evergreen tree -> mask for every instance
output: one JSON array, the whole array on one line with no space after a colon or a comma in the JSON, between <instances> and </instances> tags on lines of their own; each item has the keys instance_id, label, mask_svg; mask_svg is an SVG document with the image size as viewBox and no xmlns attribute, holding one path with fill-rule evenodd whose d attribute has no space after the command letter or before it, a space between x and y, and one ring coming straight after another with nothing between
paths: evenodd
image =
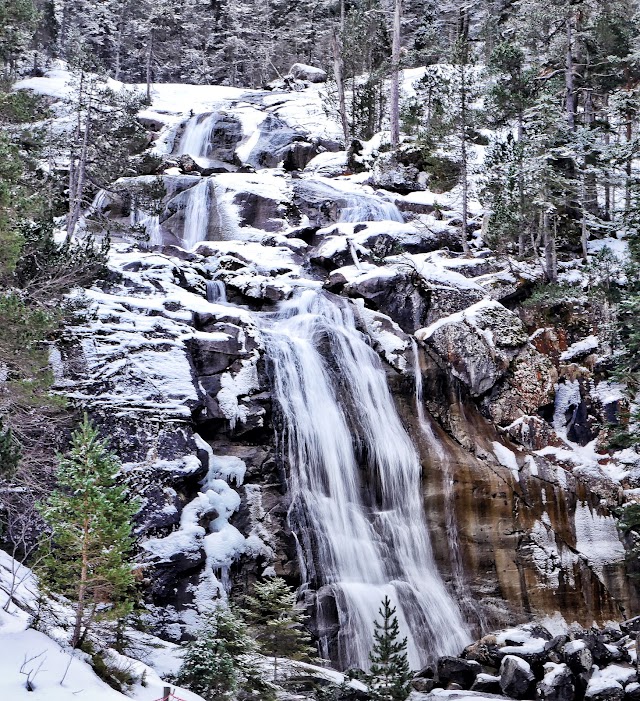
<instances>
[{"instance_id":1,"label":"evergreen tree","mask_svg":"<svg viewBox=\"0 0 640 701\"><path fill-rule=\"evenodd\" d=\"M205 617L195 639L186 645L182 664L176 679L177 683L198 694L208 701L232 698L240 688L245 691L258 690L269 691L261 679L259 670L252 657L257 652L257 645L250 635L248 627L239 616L228 607L220 606Z\"/></svg>"},{"instance_id":2,"label":"evergreen tree","mask_svg":"<svg viewBox=\"0 0 640 701\"><path fill-rule=\"evenodd\" d=\"M42 581L49 590L64 595L72 601L76 613L71 643L73 647L79 646L99 614L118 619L123 618L132 610L135 585L134 574L128 558L133 543L131 522L138 505L127 498L126 488L116 482L120 465L115 455L108 450L106 441L100 438L97 430L85 415L83 422L72 436L71 446L67 454L59 457L58 487L41 508L42 515L52 531L51 537L42 544L44 558L38 570Z\"/></svg>"},{"instance_id":3,"label":"evergreen tree","mask_svg":"<svg viewBox=\"0 0 640 701\"><path fill-rule=\"evenodd\" d=\"M6 77L15 71L19 59L29 45L35 31L38 14L35 6L32 0L0 0L0 58L3 64Z\"/></svg>"},{"instance_id":4,"label":"evergreen tree","mask_svg":"<svg viewBox=\"0 0 640 701\"><path fill-rule=\"evenodd\" d=\"M0 475L5 478L12 476L15 472L18 466L20 458L20 451L14 439L10 428L4 429L2 418L0 416Z\"/></svg>"},{"instance_id":5,"label":"evergreen tree","mask_svg":"<svg viewBox=\"0 0 640 701\"><path fill-rule=\"evenodd\" d=\"M278 659L284 657L295 660L307 660L314 651L310 646L310 637L303 625L307 617L301 609L297 608L295 591L280 577L275 577L254 586L253 595L246 598L247 607L246 618L254 632L261 653L273 658L274 670L274 682L277 678Z\"/></svg>"},{"instance_id":6,"label":"evergreen tree","mask_svg":"<svg viewBox=\"0 0 640 701\"><path fill-rule=\"evenodd\" d=\"M379 610L381 622L375 621L374 644L370 655L371 667L366 679L368 685L370 697L376 701L404 701L409 695L410 690L409 683L411 676L406 650L407 646L407 638L400 639L399 623L396 614L396 608L391 606L390 598L385 597Z\"/></svg>"}]
</instances>

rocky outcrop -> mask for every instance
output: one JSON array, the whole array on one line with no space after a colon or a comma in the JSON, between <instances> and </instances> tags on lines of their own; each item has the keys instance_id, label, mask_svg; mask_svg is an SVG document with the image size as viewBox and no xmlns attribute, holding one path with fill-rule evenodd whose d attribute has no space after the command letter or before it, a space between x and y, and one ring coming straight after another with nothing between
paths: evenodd
<instances>
[{"instance_id":1,"label":"rocky outcrop","mask_svg":"<svg viewBox=\"0 0 640 701\"><path fill-rule=\"evenodd\" d=\"M289 74L295 79L308 81L312 83L322 83L327 81L327 72L319 68L301 63L295 63L290 67Z\"/></svg>"},{"instance_id":2,"label":"rocky outcrop","mask_svg":"<svg viewBox=\"0 0 640 701\"><path fill-rule=\"evenodd\" d=\"M584 630L576 625L554 638L542 625L500 631L493 639L491 657L484 657L483 668L488 671L477 675L471 689L463 698L492 699L537 699L541 701L580 701L584 699L597 699L601 701L613 699L628 700L634 698L638 688L636 668L630 662L628 651L635 648L635 639L616 628ZM451 689L466 688L469 679L462 680L463 684L453 682L446 675L430 680L429 693L423 694L425 701L457 697L457 693ZM480 641L468 647L459 661L461 670L464 660L479 655L487 643ZM607 651L619 657L614 663L610 657L599 660L591 656L590 647L606 646ZM445 657L438 660L438 667L457 669L455 658ZM422 686L420 677L416 677L412 682L417 690ZM560 644L561 639L568 642Z\"/></svg>"}]
</instances>

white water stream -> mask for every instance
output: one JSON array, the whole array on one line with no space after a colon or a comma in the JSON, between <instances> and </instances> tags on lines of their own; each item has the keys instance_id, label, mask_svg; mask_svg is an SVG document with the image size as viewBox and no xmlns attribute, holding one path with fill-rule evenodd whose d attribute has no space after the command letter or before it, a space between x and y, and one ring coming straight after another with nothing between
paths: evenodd
<instances>
[{"instance_id":1,"label":"white water stream","mask_svg":"<svg viewBox=\"0 0 640 701\"><path fill-rule=\"evenodd\" d=\"M211 303L227 304L226 287L223 281L219 280L211 280L206 282L206 293L207 301Z\"/></svg>"},{"instance_id":2,"label":"white water stream","mask_svg":"<svg viewBox=\"0 0 640 701\"><path fill-rule=\"evenodd\" d=\"M339 222L353 223L372 221L391 221L403 223L404 219L395 204L379 198L357 193L346 196L347 201L346 205L340 210Z\"/></svg>"},{"instance_id":3,"label":"white water stream","mask_svg":"<svg viewBox=\"0 0 640 701\"><path fill-rule=\"evenodd\" d=\"M178 146L177 154L189 154L192 158L207 157L211 150L211 135L217 119L217 115L204 113L190 118L186 125Z\"/></svg>"},{"instance_id":4,"label":"white water stream","mask_svg":"<svg viewBox=\"0 0 640 701\"><path fill-rule=\"evenodd\" d=\"M340 627L336 640L321 639L321 655L329 655L343 667L367 667L374 621L385 594L396 604L403 635L407 635L409 662L416 669L438 655L458 653L470 639L458 608L445 589L434 562L423 512L420 463L416 451L397 414L380 360L357 329L351 306L310 290L291 302L284 303L265 331L273 373L274 393L283 417L278 446L289 464L291 501L290 524L299 537L308 580L321 596L335 597ZM319 629L327 628L331 623L323 620L327 606L318 606Z\"/></svg>"}]
</instances>

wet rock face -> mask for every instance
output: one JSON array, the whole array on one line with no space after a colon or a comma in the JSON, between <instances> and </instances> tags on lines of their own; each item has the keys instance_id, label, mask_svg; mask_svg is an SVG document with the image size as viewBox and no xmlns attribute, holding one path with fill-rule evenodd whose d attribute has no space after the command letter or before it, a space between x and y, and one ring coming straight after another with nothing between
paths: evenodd
<instances>
[{"instance_id":1,"label":"wet rock face","mask_svg":"<svg viewBox=\"0 0 640 701\"><path fill-rule=\"evenodd\" d=\"M142 550L142 559L150 600L157 608L156 625L186 632L190 613L199 606L207 564L203 538L214 512L200 510L193 528L203 528L199 535L175 547L176 534L184 531L185 510L199 494L212 456L239 460L245 466L244 484L230 486L239 494L239 505L228 521L244 537L254 534L262 545L241 551L227 569L228 587L239 594L264 571L274 571L295 583L299 575L295 541L288 527L286 479L274 445L274 413L264 341L251 308L206 303L207 283L213 267L229 293L266 310L295 293L285 280L299 273L302 256L286 248L224 242L201 245L196 253L125 251L116 255L120 277L89 294L95 307L89 325L72 329L61 347L60 387L70 386L113 440L124 461L126 473L143 501L137 527L143 541L161 542L162 546ZM616 485L584 487L584 478L510 443L506 436L534 451L558 438L543 417L521 414L549 401L543 375L530 380L542 390L517 396L518 362L538 364L546 358L532 349L517 317L496 302L456 306L475 299L478 289L459 285L448 306L429 305L425 289L390 265L383 274L364 276L345 284L341 293L352 298L359 326L383 361L400 410L421 453L424 471L424 498L436 559L443 576L456 587L464 613L474 630L485 630L558 610L584 623L619 617L620 606L634 606L635 596L624 576L623 554L613 520L597 496L617 504ZM437 448L417 424L410 331L427 321L437 328L417 347L427 412L432 416ZM467 659L497 668L502 658L495 642L487 638ZM589 666L579 670L556 644L554 664L567 664L579 685ZM309 605L331 612L331 592L309 592ZM338 620L326 613L321 634L330 639ZM588 534L597 533L604 559L596 561ZM461 567L456 573L451 556L452 538L457 540ZM536 656L527 658L536 675L542 671ZM605 655L601 646L589 643L587 653ZM464 344L484 344L472 353L463 354ZM470 685L450 675L450 684ZM495 690L495 680L487 679L486 688ZM467 340L454 342L453 330ZM505 434L496 425L510 422ZM405 302L414 293L415 307ZM451 513L457 532L451 533Z\"/></svg>"},{"instance_id":2,"label":"wet rock face","mask_svg":"<svg viewBox=\"0 0 640 701\"><path fill-rule=\"evenodd\" d=\"M401 414L422 457L424 503L438 568L472 629L478 633L558 611L584 624L618 617L638 604L636 593L625 576L624 554L610 510L621 502L621 487L593 464L576 466L568 442L591 445L605 416L616 416L616 392L594 392L592 346L570 350L587 332L586 318L572 318L568 332L546 326L516 306L537 279L488 254L470 258L455 253L460 241L452 217L417 197L413 200L396 194L424 187L417 162L406 160L390 171L384 156L378 159L369 181L397 193L375 192L345 179L330 182L320 174L344 172L347 154L326 154L340 149L339 139L295 127L277 109L291 97L274 91L266 108L258 94L229 109L254 110L255 130L245 134L245 119L216 113L206 134L206 164L194 154L168 154L161 169L163 187L157 233L163 245L148 253L132 248L116 250L112 281L89 292L92 313L59 344L58 386L91 411L125 461L124 472L143 502L136 526L142 542L140 557L156 624L177 640L206 601L221 595L219 576L232 594L243 593L255 578L275 572L300 585L295 537L290 531L286 468L273 434L281 421L273 401L263 323L278 304L298 294L300 287L330 290L352 304L358 329L380 357ZM557 699L586 693L593 665L629 664L616 642L586 635L581 641L538 633L535 650L515 652L489 635L465 651L465 659L448 658L415 688L425 694L435 682L480 692ZM309 625L327 641L339 637L335 593L314 580L303 590L306 605L323 615ZM193 252L182 251L190 206L203 182L209 189L201 244ZM205 541L220 516L239 545L226 561L211 563ZM105 194L102 211L123 226L136 213L134 195L119 201ZM207 282L223 285L231 305L206 303ZM426 431L416 414L416 361L423 386ZM128 180L131 191L156 181L151 177ZM298 88L309 68L303 66L289 87ZM591 696L620 691L592 684ZM419 226L419 217L431 217L432 231Z\"/></svg>"}]
</instances>

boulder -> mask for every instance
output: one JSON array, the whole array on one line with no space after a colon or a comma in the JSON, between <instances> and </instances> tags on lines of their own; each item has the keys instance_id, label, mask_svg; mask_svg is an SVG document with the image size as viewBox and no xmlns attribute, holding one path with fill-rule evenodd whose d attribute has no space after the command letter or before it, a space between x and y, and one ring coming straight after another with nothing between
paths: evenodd
<instances>
[{"instance_id":1,"label":"boulder","mask_svg":"<svg viewBox=\"0 0 640 701\"><path fill-rule=\"evenodd\" d=\"M588 684L585 695L585 699L589 701L622 701L625 697L625 692L624 687L637 681L637 675L634 668L629 666L617 665L611 665L595 671Z\"/></svg>"},{"instance_id":2,"label":"boulder","mask_svg":"<svg viewBox=\"0 0 640 701\"><path fill-rule=\"evenodd\" d=\"M391 317L407 334L415 331L465 309L482 298L482 293L476 286L452 281L448 284L443 284L436 270L426 265L418 272L409 265L398 264L393 266L384 266L361 275L350 281L344 286L344 293L348 296L367 300L368 305ZM449 335L438 334L436 339L437 347L447 354ZM457 337L461 335L469 336L466 328L450 328L450 335ZM470 338L470 346L474 345L474 339ZM482 350L482 356L486 355L486 350Z\"/></svg>"},{"instance_id":3,"label":"boulder","mask_svg":"<svg viewBox=\"0 0 640 701\"><path fill-rule=\"evenodd\" d=\"M437 668L438 679L441 685L447 687L452 684L457 684L463 689L470 689L481 670L480 664L472 660L466 660L450 656L443 656L438 659Z\"/></svg>"},{"instance_id":4,"label":"boulder","mask_svg":"<svg viewBox=\"0 0 640 701\"><path fill-rule=\"evenodd\" d=\"M472 691L494 694L501 694L500 679L499 677L483 673L480 673L476 678L471 688Z\"/></svg>"},{"instance_id":5,"label":"boulder","mask_svg":"<svg viewBox=\"0 0 640 701\"><path fill-rule=\"evenodd\" d=\"M427 327L416 332L416 338L434 349L448 364L453 375L468 387L473 396L480 396L488 392L508 371L512 360L517 356L520 350L528 341L528 337L520 319L496 301L483 300L466 309L434 323Z\"/></svg>"},{"instance_id":6,"label":"boulder","mask_svg":"<svg viewBox=\"0 0 640 701\"><path fill-rule=\"evenodd\" d=\"M559 437L551 425L539 416L524 415L519 417L504 429L512 440L530 450L534 451L542 449L548 446L562 447L566 445Z\"/></svg>"},{"instance_id":7,"label":"boulder","mask_svg":"<svg viewBox=\"0 0 640 701\"><path fill-rule=\"evenodd\" d=\"M430 666L426 666L416 673L415 678L435 679L435 670Z\"/></svg>"},{"instance_id":8,"label":"boulder","mask_svg":"<svg viewBox=\"0 0 640 701\"><path fill-rule=\"evenodd\" d=\"M640 683L636 682L631 682L633 683L627 685L624 689L625 695L624 697L625 701L640 701Z\"/></svg>"},{"instance_id":9,"label":"boulder","mask_svg":"<svg viewBox=\"0 0 640 701\"><path fill-rule=\"evenodd\" d=\"M286 171L299 171L304 170L308 163L314 159L319 154L316 146L305 141L296 141L288 147L284 154L284 159L283 166Z\"/></svg>"},{"instance_id":10,"label":"boulder","mask_svg":"<svg viewBox=\"0 0 640 701\"><path fill-rule=\"evenodd\" d=\"M322 83L327 81L327 72L317 67L301 63L296 63L291 66L289 73L294 79L305 80L314 83Z\"/></svg>"},{"instance_id":11,"label":"boulder","mask_svg":"<svg viewBox=\"0 0 640 701\"><path fill-rule=\"evenodd\" d=\"M416 677L410 682L410 686L416 691L424 693L427 693L431 691L435 688L436 684L435 680L421 677Z\"/></svg>"},{"instance_id":12,"label":"boulder","mask_svg":"<svg viewBox=\"0 0 640 701\"><path fill-rule=\"evenodd\" d=\"M534 697L535 687L535 676L532 671L530 665L522 659L513 655L506 655L503 659L500 668L500 686L504 694L515 699L529 699Z\"/></svg>"},{"instance_id":13,"label":"boulder","mask_svg":"<svg viewBox=\"0 0 640 701\"><path fill-rule=\"evenodd\" d=\"M565 645L562 651L564 657L564 661L574 674L590 673L593 665L593 657L591 651L583 640L576 640L570 642Z\"/></svg>"},{"instance_id":14,"label":"boulder","mask_svg":"<svg viewBox=\"0 0 640 701\"><path fill-rule=\"evenodd\" d=\"M557 372L551 360L530 346L526 346L512 361L509 367L504 381L485 399L484 406L487 412L494 422L503 426L511 424L518 418L532 414L553 402L555 391L555 387L558 377Z\"/></svg>"},{"instance_id":15,"label":"boulder","mask_svg":"<svg viewBox=\"0 0 640 701\"><path fill-rule=\"evenodd\" d=\"M566 664L557 664L549 663L544 668L545 674L542 680L537 686L538 698L544 701L573 701L575 694L575 688L573 674Z\"/></svg>"},{"instance_id":16,"label":"boulder","mask_svg":"<svg viewBox=\"0 0 640 701\"><path fill-rule=\"evenodd\" d=\"M620 623L620 628L623 633L627 634L636 633L640 633L640 616L636 616Z\"/></svg>"},{"instance_id":17,"label":"boulder","mask_svg":"<svg viewBox=\"0 0 640 701\"><path fill-rule=\"evenodd\" d=\"M421 172L414 164L404 164L397 161L394 153L382 153L374 162L369 181L372 186L394 192L405 194L416 191L426 190L427 180L426 173Z\"/></svg>"},{"instance_id":18,"label":"boulder","mask_svg":"<svg viewBox=\"0 0 640 701\"><path fill-rule=\"evenodd\" d=\"M562 650L564 646L568 641L568 637L565 635L556 636L545 645L545 653L549 662L559 664L563 661L562 654Z\"/></svg>"},{"instance_id":19,"label":"boulder","mask_svg":"<svg viewBox=\"0 0 640 701\"><path fill-rule=\"evenodd\" d=\"M621 684L613 680L608 681L608 682L600 684L596 687L589 684L584 697L586 701L624 701L625 697L624 689Z\"/></svg>"},{"instance_id":20,"label":"boulder","mask_svg":"<svg viewBox=\"0 0 640 701\"><path fill-rule=\"evenodd\" d=\"M605 666L609 663L614 660L614 657L620 657L619 652L611 650L603 641L600 634L593 632L588 632L581 637L591 652L595 664L601 667Z\"/></svg>"},{"instance_id":21,"label":"boulder","mask_svg":"<svg viewBox=\"0 0 640 701\"><path fill-rule=\"evenodd\" d=\"M285 122L270 113L260 124L258 128L258 136L253 147L250 152L244 159L245 163L257 169L277 167L280 162L286 160L292 150L292 146L297 142L304 141L304 134L292 128ZM308 162L316 152L314 147L307 144L306 159L300 154L293 156L294 162Z\"/></svg>"},{"instance_id":22,"label":"boulder","mask_svg":"<svg viewBox=\"0 0 640 701\"><path fill-rule=\"evenodd\" d=\"M465 659L474 660L485 666L499 668L502 656L495 635L487 635L466 647L462 654Z\"/></svg>"}]
</instances>

